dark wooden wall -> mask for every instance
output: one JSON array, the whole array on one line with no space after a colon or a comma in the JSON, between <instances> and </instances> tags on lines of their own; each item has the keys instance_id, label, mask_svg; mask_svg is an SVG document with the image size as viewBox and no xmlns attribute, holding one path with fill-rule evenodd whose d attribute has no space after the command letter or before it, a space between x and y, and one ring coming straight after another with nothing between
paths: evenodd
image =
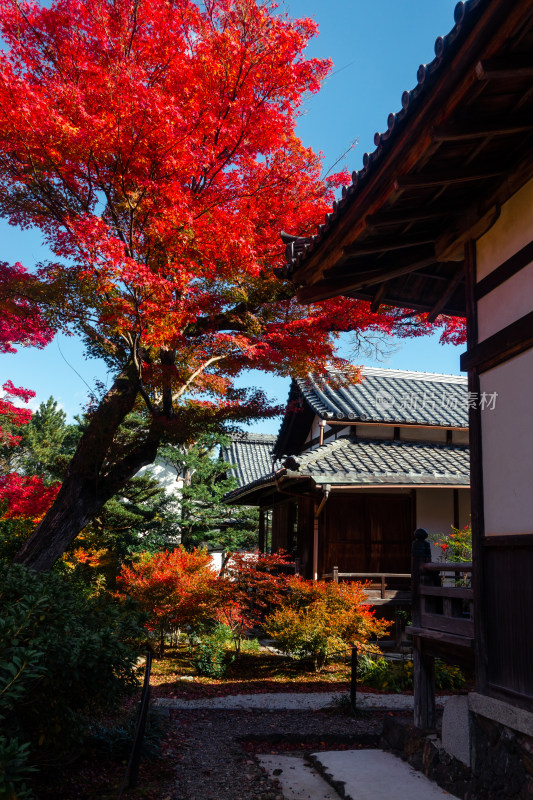
<instances>
[{"instance_id":1,"label":"dark wooden wall","mask_svg":"<svg viewBox=\"0 0 533 800\"><path fill-rule=\"evenodd\" d=\"M318 574L330 573L335 565L342 572L386 572L409 573L411 543L414 526L414 505L412 495L359 493L331 493L319 518L319 545ZM304 495L297 499L287 499L272 506L272 551L285 550L299 559L301 575L306 578L312 578L313 552L313 536L315 501L311 495Z\"/></svg>"},{"instance_id":2,"label":"dark wooden wall","mask_svg":"<svg viewBox=\"0 0 533 800\"><path fill-rule=\"evenodd\" d=\"M483 539L484 583L484 614L486 625L486 663L485 668L487 693L533 711L533 533L524 535L488 536Z\"/></svg>"},{"instance_id":3,"label":"dark wooden wall","mask_svg":"<svg viewBox=\"0 0 533 800\"><path fill-rule=\"evenodd\" d=\"M326 533L319 572L330 572L335 565L342 572L410 572L410 555L413 526L413 516L412 499L410 495L346 493L330 495L325 511Z\"/></svg>"}]
</instances>

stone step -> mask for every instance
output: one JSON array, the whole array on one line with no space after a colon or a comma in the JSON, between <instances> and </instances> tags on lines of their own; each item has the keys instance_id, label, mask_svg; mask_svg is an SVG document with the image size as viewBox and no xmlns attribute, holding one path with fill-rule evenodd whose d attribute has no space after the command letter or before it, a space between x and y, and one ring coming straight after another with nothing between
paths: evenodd
<instances>
[{"instance_id":1,"label":"stone step","mask_svg":"<svg viewBox=\"0 0 533 800\"><path fill-rule=\"evenodd\" d=\"M311 759L317 770L321 772L332 786L339 790L340 795L346 800L441 800L445 797L449 799L453 796L432 782L405 762L389 753L376 749L346 751L331 751L312 754Z\"/></svg>"},{"instance_id":2,"label":"stone step","mask_svg":"<svg viewBox=\"0 0 533 800\"><path fill-rule=\"evenodd\" d=\"M340 800L340 796L325 779L315 771L302 755L289 755L266 754L257 756L260 765L265 769L269 776L278 780L285 800Z\"/></svg>"}]
</instances>

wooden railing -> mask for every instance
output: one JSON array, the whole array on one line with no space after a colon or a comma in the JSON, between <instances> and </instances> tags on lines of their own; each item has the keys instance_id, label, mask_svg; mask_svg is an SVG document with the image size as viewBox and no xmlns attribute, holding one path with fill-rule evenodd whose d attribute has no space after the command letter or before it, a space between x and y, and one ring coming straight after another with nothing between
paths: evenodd
<instances>
[{"instance_id":1,"label":"wooden railing","mask_svg":"<svg viewBox=\"0 0 533 800\"><path fill-rule=\"evenodd\" d=\"M417 727L427 729L435 727L435 685L434 668L435 646L442 647L450 653L454 647L458 651L472 650L474 643L474 619L473 590L471 586L472 564L463 562L431 562L431 550L425 529L416 529L412 550L412 625L410 632L413 638L414 690L414 722Z\"/></svg>"},{"instance_id":2,"label":"wooden railing","mask_svg":"<svg viewBox=\"0 0 533 800\"><path fill-rule=\"evenodd\" d=\"M473 590L470 585L472 569L472 563L438 563L427 562L420 566L420 580L416 597L416 608L413 602L413 619L412 634L464 646L473 646L474 630L473 607Z\"/></svg>"},{"instance_id":3,"label":"wooden railing","mask_svg":"<svg viewBox=\"0 0 533 800\"><path fill-rule=\"evenodd\" d=\"M363 572L340 572L336 565L331 573L326 573L322 575L322 580L326 580L330 579L337 583L342 579L366 581L379 585L380 595L380 599L387 599L387 582L392 579L406 579L410 581L411 577L411 573L403 573L381 572L377 573Z\"/></svg>"}]
</instances>

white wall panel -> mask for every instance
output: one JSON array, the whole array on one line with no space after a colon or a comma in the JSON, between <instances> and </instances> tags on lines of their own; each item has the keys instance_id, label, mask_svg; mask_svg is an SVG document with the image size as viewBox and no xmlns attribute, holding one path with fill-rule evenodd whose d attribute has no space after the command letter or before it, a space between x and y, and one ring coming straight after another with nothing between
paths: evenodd
<instances>
[{"instance_id":1,"label":"white wall panel","mask_svg":"<svg viewBox=\"0 0 533 800\"><path fill-rule=\"evenodd\" d=\"M481 415L482 434L483 486L485 502L485 531L486 535L533 533L533 349L524 353L480 375L481 391L489 393L498 392L494 410L484 410Z\"/></svg>"}]
</instances>

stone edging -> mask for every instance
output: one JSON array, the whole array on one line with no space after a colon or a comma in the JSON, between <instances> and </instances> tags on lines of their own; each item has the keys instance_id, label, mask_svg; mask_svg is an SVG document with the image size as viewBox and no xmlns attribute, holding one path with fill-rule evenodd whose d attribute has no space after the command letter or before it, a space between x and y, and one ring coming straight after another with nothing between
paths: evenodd
<instances>
[{"instance_id":1,"label":"stone edging","mask_svg":"<svg viewBox=\"0 0 533 800\"><path fill-rule=\"evenodd\" d=\"M533 736L533 713L488 696L473 692L468 695L469 710L473 712L494 721L506 727L524 734L528 736Z\"/></svg>"}]
</instances>

